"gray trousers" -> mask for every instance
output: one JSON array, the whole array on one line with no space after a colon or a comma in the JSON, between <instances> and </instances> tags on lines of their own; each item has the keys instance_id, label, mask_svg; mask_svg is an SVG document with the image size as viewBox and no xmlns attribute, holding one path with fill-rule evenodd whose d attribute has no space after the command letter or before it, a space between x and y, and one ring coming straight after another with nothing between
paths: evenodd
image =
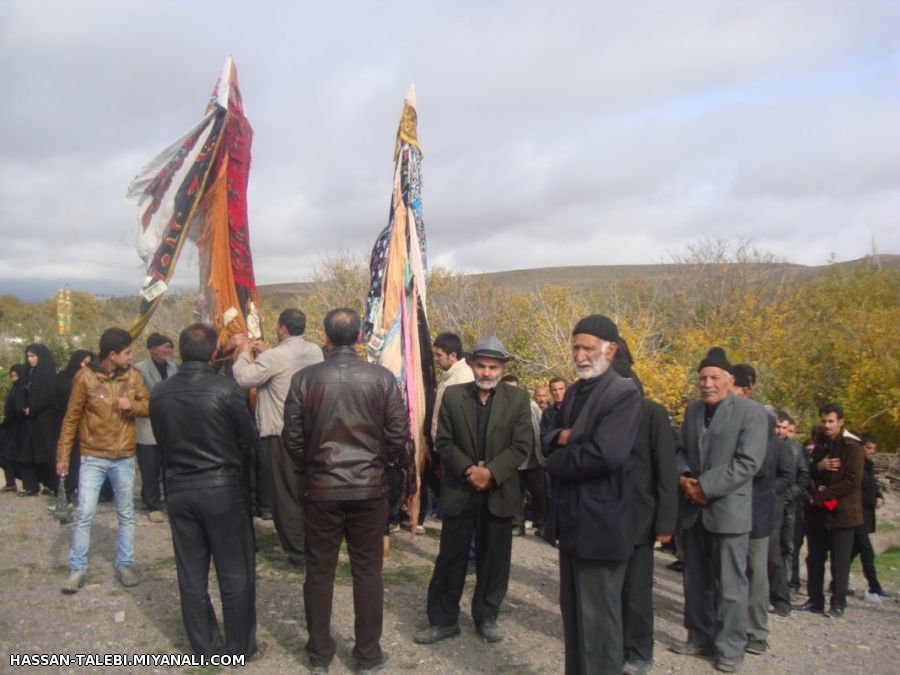
<instances>
[{"instance_id":1,"label":"gray trousers","mask_svg":"<svg viewBox=\"0 0 900 675\"><path fill-rule=\"evenodd\" d=\"M305 559L304 546L304 528L300 498L301 489L299 472L293 459L285 449L280 435L269 435L259 439L257 449L266 459L266 473L261 477L266 483L266 493L270 495L273 520L282 547L292 561L301 562Z\"/></svg>"},{"instance_id":2,"label":"gray trousers","mask_svg":"<svg viewBox=\"0 0 900 675\"><path fill-rule=\"evenodd\" d=\"M560 605L564 630L565 654L565 675L621 675L624 665L623 633L622 624L622 593L627 561L607 561L584 559L560 550L559 558L560 574Z\"/></svg>"},{"instance_id":3,"label":"gray trousers","mask_svg":"<svg viewBox=\"0 0 900 675\"><path fill-rule=\"evenodd\" d=\"M748 581L746 572L749 543L749 534L720 534L708 532L699 517L693 527L684 530L685 548L685 568L684 579L685 601L684 623L688 631L688 641L699 646L715 648L720 656L742 659L745 646L748 605Z\"/></svg>"},{"instance_id":4,"label":"gray trousers","mask_svg":"<svg viewBox=\"0 0 900 675\"><path fill-rule=\"evenodd\" d=\"M749 587L748 606L747 636L749 640L767 640L769 632L768 627L769 586L768 565L769 537L763 537L749 540L747 563L747 574Z\"/></svg>"}]
</instances>

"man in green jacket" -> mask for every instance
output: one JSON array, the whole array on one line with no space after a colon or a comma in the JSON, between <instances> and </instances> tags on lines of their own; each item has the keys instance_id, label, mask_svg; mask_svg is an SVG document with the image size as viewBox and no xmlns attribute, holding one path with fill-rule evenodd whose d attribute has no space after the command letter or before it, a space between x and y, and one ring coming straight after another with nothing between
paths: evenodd
<instances>
[{"instance_id":1,"label":"man in green jacket","mask_svg":"<svg viewBox=\"0 0 900 675\"><path fill-rule=\"evenodd\" d=\"M493 336L479 340L472 353L475 382L447 387L440 410L435 448L441 463L441 501L444 514L439 552L428 591L427 610L430 627L416 634L415 642L429 644L459 634L459 603L465 582L469 543L474 531L476 551L476 583L472 603L472 616L478 632L487 643L501 640L503 635L496 622L509 581L513 523L520 501L518 467L531 451L534 441L528 394L524 391L501 382L509 356L499 340Z\"/></svg>"}]
</instances>

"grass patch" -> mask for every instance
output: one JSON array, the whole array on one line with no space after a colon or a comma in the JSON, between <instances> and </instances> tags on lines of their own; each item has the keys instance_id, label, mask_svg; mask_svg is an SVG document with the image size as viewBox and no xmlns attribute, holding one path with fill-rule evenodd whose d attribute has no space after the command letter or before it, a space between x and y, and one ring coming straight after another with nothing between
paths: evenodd
<instances>
[{"instance_id":1,"label":"grass patch","mask_svg":"<svg viewBox=\"0 0 900 675\"><path fill-rule=\"evenodd\" d=\"M257 560L263 562L269 569L301 575L305 574L304 570L293 566L288 562L286 554L283 550L276 531L272 530L260 531L256 532ZM353 581L349 562L339 559L335 574L335 583L347 584ZM340 553L346 555L347 551L346 542L342 542Z\"/></svg>"},{"instance_id":2,"label":"grass patch","mask_svg":"<svg viewBox=\"0 0 900 675\"><path fill-rule=\"evenodd\" d=\"M256 556L270 565L277 567L283 566L286 556L282 550L276 530L257 530L255 539L257 549Z\"/></svg>"},{"instance_id":3,"label":"grass patch","mask_svg":"<svg viewBox=\"0 0 900 675\"><path fill-rule=\"evenodd\" d=\"M496 673L515 673L525 675L533 675L542 672L542 670L536 670L532 667L528 665L510 664L499 664L496 668Z\"/></svg>"},{"instance_id":4,"label":"grass patch","mask_svg":"<svg viewBox=\"0 0 900 675\"><path fill-rule=\"evenodd\" d=\"M876 556L875 563L879 581L892 583L896 586L900 585L900 547L892 547L883 553Z\"/></svg>"},{"instance_id":5,"label":"grass patch","mask_svg":"<svg viewBox=\"0 0 900 675\"><path fill-rule=\"evenodd\" d=\"M5 577L13 576L19 572L18 568L0 568L0 578Z\"/></svg>"},{"instance_id":6,"label":"grass patch","mask_svg":"<svg viewBox=\"0 0 900 675\"><path fill-rule=\"evenodd\" d=\"M176 560L174 556L169 556L171 557L158 558L147 566L148 570L155 571L176 570Z\"/></svg>"},{"instance_id":7,"label":"grass patch","mask_svg":"<svg viewBox=\"0 0 900 675\"><path fill-rule=\"evenodd\" d=\"M889 532L896 531L900 528L900 524L892 521L886 521L882 520L877 522L876 527L876 532Z\"/></svg>"},{"instance_id":8,"label":"grass patch","mask_svg":"<svg viewBox=\"0 0 900 675\"><path fill-rule=\"evenodd\" d=\"M396 586L411 583L421 586L427 585L431 578L433 570L433 566L425 566L405 565L393 570L383 572L383 579L385 586Z\"/></svg>"}]
</instances>

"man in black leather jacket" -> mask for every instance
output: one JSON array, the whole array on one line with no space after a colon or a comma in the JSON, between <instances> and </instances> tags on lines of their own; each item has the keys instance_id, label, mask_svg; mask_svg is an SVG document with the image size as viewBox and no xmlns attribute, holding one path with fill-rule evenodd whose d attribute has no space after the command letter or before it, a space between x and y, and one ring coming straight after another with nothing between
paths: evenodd
<instances>
[{"instance_id":1,"label":"man in black leather jacket","mask_svg":"<svg viewBox=\"0 0 900 675\"><path fill-rule=\"evenodd\" d=\"M209 325L195 324L185 329L179 337L179 348L183 364L178 373L158 384L150 398L151 427L163 455L169 515L176 561L183 620L194 653L208 657L221 651L218 625L207 588L210 556L214 558L222 601L225 629L225 653L254 658L263 653L265 645L256 643L255 554L249 496L243 469L247 462L249 450L257 438L257 429L240 389L232 379L215 375L209 364L216 350L217 332Z\"/></svg>"},{"instance_id":2,"label":"man in black leather jacket","mask_svg":"<svg viewBox=\"0 0 900 675\"><path fill-rule=\"evenodd\" d=\"M360 316L350 308L330 310L324 321L327 355L323 363L308 366L293 376L285 405L283 435L284 445L300 469L307 569L304 585L304 601L309 639L306 646L313 672L326 672L337 648L330 631L335 571L341 542L346 535L353 574L356 643L352 653L358 670L377 669L388 659L380 646L383 617L383 528L388 516L388 495L387 466L403 461L409 437L408 415L394 376L387 368L358 359L355 347L360 335Z\"/></svg>"}]
</instances>

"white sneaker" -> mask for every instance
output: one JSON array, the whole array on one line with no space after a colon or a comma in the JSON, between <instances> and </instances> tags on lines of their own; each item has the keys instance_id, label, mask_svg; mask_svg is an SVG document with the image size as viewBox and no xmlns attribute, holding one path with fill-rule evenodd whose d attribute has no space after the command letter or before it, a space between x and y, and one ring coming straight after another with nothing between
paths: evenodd
<instances>
[{"instance_id":1,"label":"white sneaker","mask_svg":"<svg viewBox=\"0 0 900 675\"><path fill-rule=\"evenodd\" d=\"M865 599L869 602L877 604L880 604L884 602L884 597L881 596L875 593L867 592L865 594Z\"/></svg>"}]
</instances>

